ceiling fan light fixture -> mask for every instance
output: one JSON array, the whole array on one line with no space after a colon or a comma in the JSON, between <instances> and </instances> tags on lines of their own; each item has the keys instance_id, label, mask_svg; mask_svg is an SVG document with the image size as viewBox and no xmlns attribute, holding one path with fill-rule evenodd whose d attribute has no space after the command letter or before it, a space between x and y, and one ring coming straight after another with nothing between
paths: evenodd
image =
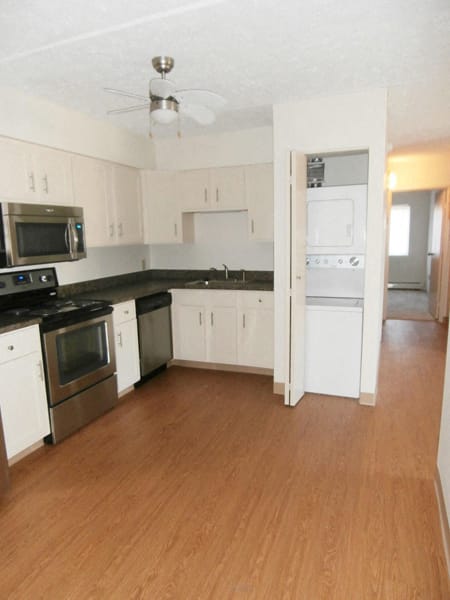
<instances>
[{"instance_id":1,"label":"ceiling fan light fixture","mask_svg":"<svg viewBox=\"0 0 450 600\"><path fill-rule=\"evenodd\" d=\"M178 103L174 100L162 99L160 100L152 100L150 107L151 118L157 123L165 125L173 123L176 119L178 114Z\"/></svg>"}]
</instances>

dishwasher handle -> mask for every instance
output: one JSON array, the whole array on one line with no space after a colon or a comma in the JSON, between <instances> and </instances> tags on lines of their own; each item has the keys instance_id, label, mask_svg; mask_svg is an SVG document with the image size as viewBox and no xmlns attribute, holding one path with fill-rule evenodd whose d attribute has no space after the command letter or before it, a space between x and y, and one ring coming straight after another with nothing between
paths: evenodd
<instances>
[{"instance_id":1,"label":"dishwasher handle","mask_svg":"<svg viewBox=\"0 0 450 600\"><path fill-rule=\"evenodd\" d=\"M172 298L170 292L163 292L140 298L136 299L136 311L137 315L139 315L154 311L162 308L170 306L172 302Z\"/></svg>"}]
</instances>

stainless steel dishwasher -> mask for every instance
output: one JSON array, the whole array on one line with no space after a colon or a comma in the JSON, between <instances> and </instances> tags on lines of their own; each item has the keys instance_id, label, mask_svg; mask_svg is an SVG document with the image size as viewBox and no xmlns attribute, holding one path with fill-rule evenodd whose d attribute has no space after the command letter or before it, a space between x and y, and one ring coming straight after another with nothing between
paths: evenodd
<instances>
[{"instance_id":1,"label":"stainless steel dishwasher","mask_svg":"<svg viewBox=\"0 0 450 600\"><path fill-rule=\"evenodd\" d=\"M170 293L164 292L142 298L136 299L136 310L138 321L138 329L140 360L140 367L141 379L151 375L155 374L165 367L167 362L173 358L171 328L170 307L172 300Z\"/></svg>"}]
</instances>

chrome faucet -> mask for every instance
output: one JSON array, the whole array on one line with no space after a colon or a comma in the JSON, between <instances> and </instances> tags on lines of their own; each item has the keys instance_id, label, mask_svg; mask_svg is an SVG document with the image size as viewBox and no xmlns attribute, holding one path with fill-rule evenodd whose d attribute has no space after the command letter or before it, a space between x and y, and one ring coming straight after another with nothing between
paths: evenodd
<instances>
[{"instance_id":1,"label":"chrome faucet","mask_svg":"<svg viewBox=\"0 0 450 600\"><path fill-rule=\"evenodd\" d=\"M223 268L224 266L225 274L225 280L228 280L228 268L226 264L222 264Z\"/></svg>"}]
</instances>

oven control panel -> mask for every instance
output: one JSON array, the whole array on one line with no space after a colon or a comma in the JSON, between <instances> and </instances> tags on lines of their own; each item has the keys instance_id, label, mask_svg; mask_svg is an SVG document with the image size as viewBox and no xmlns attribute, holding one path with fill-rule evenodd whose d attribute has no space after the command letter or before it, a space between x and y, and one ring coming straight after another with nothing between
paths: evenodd
<instances>
[{"instance_id":1,"label":"oven control panel","mask_svg":"<svg viewBox=\"0 0 450 600\"><path fill-rule=\"evenodd\" d=\"M55 268L43 268L41 269L16 271L0 274L0 296L4 296L22 292L26 292L42 290L46 290L57 287L58 283Z\"/></svg>"}]
</instances>

